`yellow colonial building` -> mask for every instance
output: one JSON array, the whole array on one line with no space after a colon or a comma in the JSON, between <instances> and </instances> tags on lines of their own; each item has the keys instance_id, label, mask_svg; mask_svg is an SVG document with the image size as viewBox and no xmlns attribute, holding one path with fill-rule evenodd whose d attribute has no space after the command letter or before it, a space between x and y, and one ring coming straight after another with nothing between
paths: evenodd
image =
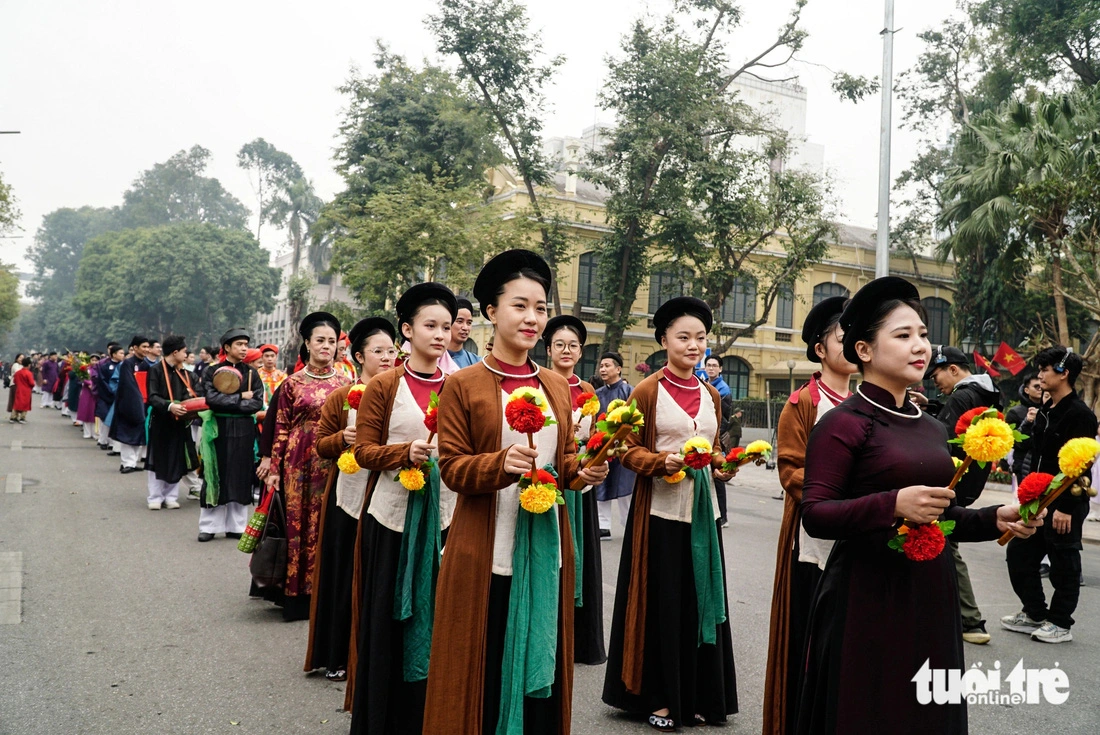
<instances>
[{"instance_id":1,"label":"yellow colonial building","mask_svg":"<svg viewBox=\"0 0 1100 735\"><path fill-rule=\"evenodd\" d=\"M792 382L804 381L817 367L805 358L805 346L799 336L806 313L816 302L833 295L850 295L874 277L875 233L871 229L838 225L839 241L833 243L826 258L806 271L793 292L779 295L766 322L749 335L738 339L722 356L723 374L735 398L760 398L786 394ZM589 332L588 344L576 373L586 380L595 374L605 327L598 320L602 302L596 278L597 263L596 243L608 231L604 217L605 192L567 170L556 174L552 190L541 192L562 218L570 222L571 259L558 269L558 286L564 311L583 319ZM691 293L690 274L673 262L653 264L648 282L641 287L632 310L637 320L625 333L619 350L625 362L624 378L635 385L645 373L637 366L660 367L665 355L654 340L650 318L659 305L672 296ZM951 344L950 317L954 263L938 263L933 257L892 257L890 272L915 282L928 315L931 343ZM747 282L728 298L714 322L746 326L764 308L752 282ZM518 212L529 204L523 184L506 168L491 171L496 204ZM471 337L481 353L491 335L491 326L478 315ZM784 258L781 240L758 252L760 258Z\"/></svg>"}]
</instances>

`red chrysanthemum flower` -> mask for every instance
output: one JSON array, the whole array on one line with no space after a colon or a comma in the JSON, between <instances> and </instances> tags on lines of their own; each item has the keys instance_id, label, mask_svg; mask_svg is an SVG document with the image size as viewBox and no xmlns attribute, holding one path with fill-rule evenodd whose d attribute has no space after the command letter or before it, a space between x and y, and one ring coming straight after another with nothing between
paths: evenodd
<instances>
[{"instance_id":1,"label":"red chrysanthemum flower","mask_svg":"<svg viewBox=\"0 0 1100 735\"><path fill-rule=\"evenodd\" d=\"M685 463L690 467L697 470L701 470L709 467L712 461L712 455L703 452L693 451L687 454L684 459Z\"/></svg>"},{"instance_id":2,"label":"red chrysanthemum flower","mask_svg":"<svg viewBox=\"0 0 1100 735\"><path fill-rule=\"evenodd\" d=\"M739 461L745 453L745 447L735 447L726 455L725 462L731 464Z\"/></svg>"},{"instance_id":3,"label":"red chrysanthemum flower","mask_svg":"<svg viewBox=\"0 0 1100 735\"><path fill-rule=\"evenodd\" d=\"M514 431L525 434L533 434L539 432L545 424L545 417L541 409L537 406L524 400L512 400L506 405L505 414L509 427Z\"/></svg>"},{"instance_id":4,"label":"red chrysanthemum flower","mask_svg":"<svg viewBox=\"0 0 1100 735\"><path fill-rule=\"evenodd\" d=\"M573 407L575 409L581 409L588 400L594 397L594 394L590 392L581 392L577 397L574 402Z\"/></svg>"},{"instance_id":5,"label":"red chrysanthemum flower","mask_svg":"<svg viewBox=\"0 0 1100 735\"><path fill-rule=\"evenodd\" d=\"M557 480L551 473L540 468L537 472L537 478L536 483L544 485L549 485L557 487Z\"/></svg>"},{"instance_id":6,"label":"red chrysanthemum flower","mask_svg":"<svg viewBox=\"0 0 1100 735\"><path fill-rule=\"evenodd\" d=\"M1049 488L1054 478L1053 475L1039 472L1032 472L1025 477L1020 483L1018 487L1017 493L1020 504L1025 504L1041 497Z\"/></svg>"},{"instance_id":7,"label":"red chrysanthemum flower","mask_svg":"<svg viewBox=\"0 0 1100 735\"><path fill-rule=\"evenodd\" d=\"M347 401L350 408L358 411L360 406L362 397L365 391L365 386L356 386L347 394Z\"/></svg>"},{"instance_id":8,"label":"red chrysanthemum flower","mask_svg":"<svg viewBox=\"0 0 1100 735\"><path fill-rule=\"evenodd\" d=\"M434 407L430 407L425 414L424 423L426 427L431 434L437 433L438 429L438 409Z\"/></svg>"},{"instance_id":9,"label":"red chrysanthemum flower","mask_svg":"<svg viewBox=\"0 0 1100 735\"><path fill-rule=\"evenodd\" d=\"M963 435L971 425L976 417L990 410L989 407L976 407L966 412L960 416L955 426L955 435ZM997 417L1003 420L1004 418L1003 414L998 411Z\"/></svg>"},{"instance_id":10,"label":"red chrysanthemum flower","mask_svg":"<svg viewBox=\"0 0 1100 735\"><path fill-rule=\"evenodd\" d=\"M608 439L606 432L600 431L596 431L589 439L586 445L586 450L589 452L595 452L599 450Z\"/></svg>"},{"instance_id":11,"label":"red chrysanthemum flower","mask_svg":"<svg viewBox=\"0 0 1100 735\"><path fill-rule=\"evenodd\" d=\"M934 559L943 551L946 541L943 531L935 524L928 524L909 527L903 547L903 551L907 558L913 561L928 561Z\"/></svg>"}]
</instances>

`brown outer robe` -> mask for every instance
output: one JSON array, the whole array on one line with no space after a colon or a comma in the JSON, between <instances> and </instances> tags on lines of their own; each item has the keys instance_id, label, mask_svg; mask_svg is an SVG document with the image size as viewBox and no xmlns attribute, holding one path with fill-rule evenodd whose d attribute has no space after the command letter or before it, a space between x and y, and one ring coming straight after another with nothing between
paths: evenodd
<instances>
[{"instance_id":1,"label":"brown outer robe","mask_svg":"<svg viewBox=\"0 0 1100 735\"><path fill-rule=\"evenodd\" d=\"M630 396L643 414L645 423L641 432L628 435L626 442L627 450L621 459L623 466L637 474L634 490L631 572L628 589L625 622L622 679L628 692L636 695L641 693L644 656L648 575L648 540L652 486L653 478L666 476L664 465L669 452L654 452L648 449L656 444L655 418L659 381L666 371L662 368L639 383ZM721 427L721 399L716 389L708 383L702 381L713 402L718 426ZM717 433L712 439L712 447L721 447ZM721 462L716 460L713 466L720 467Z\"/></svg>"},{"instance_id":2,"label":"brown outer robe","mask_svg":"<svg viewBox=\"0 0 1100 735\"><path fill-rule=\"evenodd\" d=\"M783 514L779 532L770 623L770 631L766 671L762 731L764 735L786 735L789 725L787 721L788 697L798 695L787 691L789 643L791 553L800 528L800 507L804 477L806 448L809 434L816 421L817 409L812 398L809 384L797 391L797 400L784 407L779 419L777 433L778 438L777 463L780 481L785 493Z\"/></svg>"},{"instance_id":3,"label":"brown outer robe","mask_svg":"<svg viewBox=\"0 0 1100 735\"><path fill-rule=\"evenodd\" d=\"M497 491L516 482L517 476L503 472L507 447L501 448L503 417L501 377L479 363L451 375L446 382L439 404L439 447L442 481L459 495L443 556L437 587L437 599L423 733L427 735L481 735L486 639ZM558 630L561 709L557 729L559 735L570 734L573 669L574 560L569 519L563 504L558 511L562 564L560 578ZM544 368L538 374L559 425L556 461L560 487L567 487L578 471L571 420L572 402L566 380ZM500 365L491 354L483 361L496 370Z\"/></svg>"},{"instance_id":4,"label":"brown outer robe","mask_svg":"<svg viewBox=\"0 0 1100 735\"><path fill-rule=\"evenodd\" d=\"M323 405L317 428L317 438L315 444L315 450L319 457L336 460L345 449L342 433L347 424L348 412L343 407L349 391L358 383L353 383L333 391L327 398ZM319 597L319 583L321 576L322 556L318 552L314 566L312 588L314 592L311 601L309 629L304 671L308 672L314 670L311 664L314 651L317 608ZM325 520L330 504L335 502L335 481L339 474L339 470L334 461L325 488L320 519L317 543L317 548L322 549Z\"/></svg>"}]
</instances>

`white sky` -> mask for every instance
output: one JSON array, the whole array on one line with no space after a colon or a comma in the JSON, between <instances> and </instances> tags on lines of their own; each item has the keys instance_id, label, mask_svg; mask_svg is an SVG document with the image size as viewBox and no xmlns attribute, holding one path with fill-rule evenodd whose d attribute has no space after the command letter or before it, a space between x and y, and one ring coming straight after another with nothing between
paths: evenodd
<instances>
[{"instance_id":1,"label":"white sky","mask_svg":"<svg viewBox=\"0 0 1100 735\"><path fill-rule=\"evenodd\" d=\"M0 172L14 189L22 212L23 239L0 239L0 260L28 267L23 256L45 214L59 207L114 206L139 172L196 143L213 151L209 173L254 211L257 205L246 174L235 166L240 145L260 136L296 158L326 200L342 187L330 158L344 100L336 91L354 64L369 72L377 38L413 61L435 56L434 44L422 21L436 7L433 0L378 1L195 0L183 4L133 0L0 0L0 130L21 130L22 135L0 135ZM553 0L528 1L533 27L542 28L546 50L567 56L548 95L551 106L543 132L547 135L577 135L595 119L612 121L594 109L608 54L616 53L622 34L640 13L664 11L668 0ZM844 220L859 225L875 227L880 103L877 97L857 105L839 102L829 89L830 71L800 63L794 66L808 92L807 138L825 146L825 164L837 179ZM799 58L835 69L873 76L881 73L883 0L810 0L802 25L811 34ZM939 23L954 10L954 0L901 1L896 8L895 74L911 65L921 48L915 34ZM744 24L730 39L731 61L736 63L760 51L789 13L791 2L752 0L743 4ZM903 130L894 132L894 175L901 171L915 152L916 138ZM282 247L282 236L266 228L263 245L273 250Z\"/></svg>"}]
</instances>

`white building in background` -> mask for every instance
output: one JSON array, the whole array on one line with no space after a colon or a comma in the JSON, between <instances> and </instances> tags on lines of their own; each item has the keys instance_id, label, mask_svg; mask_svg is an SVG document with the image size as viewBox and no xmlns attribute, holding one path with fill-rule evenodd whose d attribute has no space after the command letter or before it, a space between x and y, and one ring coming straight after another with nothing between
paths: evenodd
<instances>
[{"instance_id":1,"label":"white building in background","mask_svg":"<svg viewBox=\"0 0 1100 735\"><path fill-rule=\"evenodd\" d=\"M253 333L251 343L255 345L270 343L282 347L286 342L291 327L288 323L287 285L292 273L292 251L287 251L275 257L272 265L281 271L280 289L276 299L275 307L270 313L257 315L253 319ZM323 278L324 282L315 284L311 293L309 311L314 310L326 303L332 301L343 302L354 306L354 301L342 283L337 273ZM302 263L299 268L299 273L308 272L309 266Z\"/></svg>"},{"instance_id":2,"label":"white building in background","mask_svg":"<svg viewBox=\"0 0 1100 735\"><path fill-rule=\"evenodd\" d=\"M824 175L824 147L807 139L807 91L795 82L768 82L743 74L729 86L739 98L754 110L768 116L776 127L787 132L790 139L790 156L781 165L786 168L804 169L819 175ZM556 162L558 170L574 171L584 167L590 152L600 150L606 145L613 126L597 122L585 129L580 136L554 137L543 140L543 151L551 160ZM757 139L745 137L744 146L763 146L762 142Z\"/></svg>"}]
</instances>

